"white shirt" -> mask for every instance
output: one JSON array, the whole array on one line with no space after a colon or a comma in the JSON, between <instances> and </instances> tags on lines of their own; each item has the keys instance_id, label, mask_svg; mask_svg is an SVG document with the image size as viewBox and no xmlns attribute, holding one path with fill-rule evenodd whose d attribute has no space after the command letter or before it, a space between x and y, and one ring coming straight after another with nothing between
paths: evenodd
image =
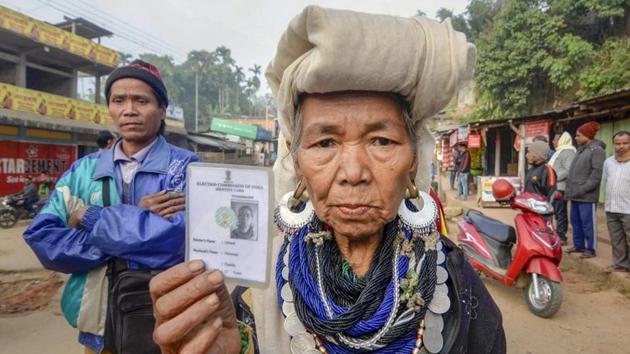
<instances>
[{"instance_id":1,"label":"white shirt","mask_svg":"<svg viewBox=\"0 0 630 354\"><path fill-rule=\"evenodd\" d=\"M602 180L606 181L605 208L606 212L628 214L630 214L630 161L622 162L617 161L613 155L605 160L603 168L603 173Z\"/></svg>"},{"instance_id":2,"label":"white shirt","mask_svg":"<svg viewBox=\"0 0 630 354\"><path fill-rule=\"evenodd\" d=\"M116 165L120 167L122 177L125 184L130 184L137 170L144 160L152 146L156 143L158 139L157 138L148 145L140 150L130 157L127 156L122 149L122 139L117 142L114 147L114 161Z\"/></svg>"}]
</instances>

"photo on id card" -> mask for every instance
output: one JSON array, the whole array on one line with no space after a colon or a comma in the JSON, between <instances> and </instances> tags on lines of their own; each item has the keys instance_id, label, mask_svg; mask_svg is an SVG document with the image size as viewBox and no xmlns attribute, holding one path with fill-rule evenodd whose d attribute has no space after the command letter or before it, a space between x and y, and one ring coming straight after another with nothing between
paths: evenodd
<instances>
[{"instance_id":1,"label":"photo on id card","mask_svg":"<svg viewBox=\"0 0 630 354\"><path fill-rule=\"evenodd\" d=\"M226 279L238 285L264 287L268 282L273 210L273 176L270 169L261 167L207 163L193 163L188 166L186 197L186 260L201 259L208 269L217 269L223 272Z\"/></svg>"}]
</instances>

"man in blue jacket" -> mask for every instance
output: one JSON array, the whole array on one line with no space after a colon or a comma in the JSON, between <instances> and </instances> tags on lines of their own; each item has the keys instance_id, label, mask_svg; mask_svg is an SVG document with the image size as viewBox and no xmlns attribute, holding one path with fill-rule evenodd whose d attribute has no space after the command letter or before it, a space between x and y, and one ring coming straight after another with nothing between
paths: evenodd
<instances>
[{"instance_id":1,"label":"man in blue jacket","mask_svg":"<svg viewBox=\"0 0 630 354\"><path fill-rule=\"evenodd\" d=\"M57 183L49 202L24 233L24 238L46 268L72 274L62 296L62 310L69 323L80 330L79 341L86 346L87 352L102 352L107 350L104 346L104 332L108 293L106 271L108 262L114 258L125 260L130 269L160 269L182 262L184 258L185 230L184 196L186 167L189 163L198 160L197 156L190 152L168 144L162 135L165 127L165 114L168 103L166 88L156 67L137 59L129 65L116 69L107 79L106 90L109 112L121 137L110 150L101 150L76 161ZM110 206L105 206L102 189L106 185L110 192Z\"/></svg>"}]
</instances>

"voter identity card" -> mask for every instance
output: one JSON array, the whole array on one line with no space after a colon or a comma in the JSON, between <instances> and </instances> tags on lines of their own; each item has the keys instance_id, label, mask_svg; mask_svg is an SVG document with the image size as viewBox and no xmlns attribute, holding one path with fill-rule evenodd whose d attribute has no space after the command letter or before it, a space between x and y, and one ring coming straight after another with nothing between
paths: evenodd
<instances>
[{"instance_id":1,"label":"voter identity card","mask_svg":"<svg viewBox=\"0 0 630 354\"><path fill-rule=\"evenodd\" d=\"M273 176L270 169L261 167L204 163L191 163L188 168L186 209L187 213L186 242L186 260L200 259L204 261L208 269L217 269L223 272L225 278L239 285L264 287L268 283L273 209Z\"/></svg>"}]
</instances>

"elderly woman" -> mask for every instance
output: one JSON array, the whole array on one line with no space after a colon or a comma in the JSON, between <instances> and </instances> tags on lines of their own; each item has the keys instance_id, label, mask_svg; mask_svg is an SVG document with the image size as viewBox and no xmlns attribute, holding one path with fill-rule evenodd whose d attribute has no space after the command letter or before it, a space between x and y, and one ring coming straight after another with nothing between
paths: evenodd
<instances>
[{"instance_id":1,"label":"elderly woman","mask_svg":"<svg viewBox=\"0 0 630 354\"><path fill-rule=\"evenodd\" d=\"M277 100L282 131L279 157L274 168L277 190L281 190L275 220L284 236L274 238L275 282L266 289L252 289L250 303L239 297L233 304L220 271L204 271L201 261L192 261L175 267L157 276L151 283L157 325L153 336L165 353L237 353L241 352L284 353L343 353L366 352L391 353L505 353L505 339L499 310L457 247L437 233L439 207L415 182L426 183L433 140L420 122L435 114L446 105L462 80L470 78L474 59L474 48L467 45L464 36L452 30L449 21L442 24L422 18L402 18L309 7L293 20L279 43L277 54L266 73Z\"/></svg>"}]
</instances>

